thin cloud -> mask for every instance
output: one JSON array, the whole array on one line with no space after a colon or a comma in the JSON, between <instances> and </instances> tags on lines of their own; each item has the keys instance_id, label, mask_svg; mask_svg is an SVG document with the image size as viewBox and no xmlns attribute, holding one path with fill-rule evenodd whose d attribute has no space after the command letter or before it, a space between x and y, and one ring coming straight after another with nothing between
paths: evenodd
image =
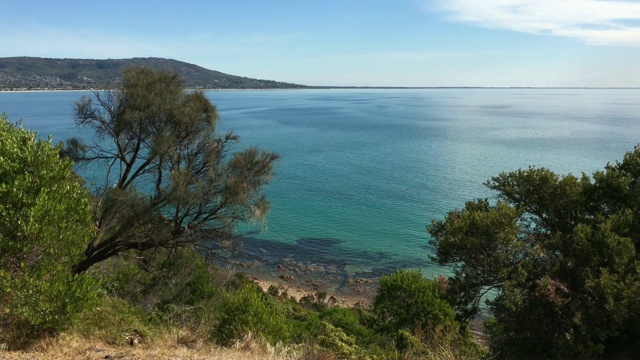
<instances>
[{"instance_id":1,"label":"thin cloud","mask_svg":"<svg viewBox=\"0 0 640 360\"><path fill-rule=\"evenodd\" d=\"M105 58L156 57L164 57L187 61L191 59L209 59L211 54L242 55L252 54L256 49L270 46L299 38L301 33L254 33L242 35L218 36L205 33L195 33L187 36L170 38L149 36L135 36L134 34L110 33L88 30L60 29L48 26L38 25L16 29L0 23L0 33L7 35L0 38L0 57L11 56L26 56L84 58L93 58L100 59Z\"/></svg>"},{"instance_id":2,"label":"thin cloud","mask_svg":"<svg viewBox=\"0 0 640 360\"><path fill-rule=\"evenodd\" d=\"M574 38L589 44L598 45L640 46L640 1L608 0L495 0L489 1L467 0L427 0L424 5L428 10L444 12L450 20L478 25L486 28L505 29L535 34L546 34L565 37Z\"/></svg>"},{"instance_id":3,"label":"thin cloud","mask_svg":"<svg viewBox=\"0 0 640 360\"><path fill-rule=\"evenodd\" d=\"M114 58L144 56L162 56L166 51L162 47L156 46L144 40L136 40L123 36L102 34L88 31L76 32L59 30L52 28L42 27L27 29L17 32L7 28L0 27L0 31L10 35L0 40L0 56L27 56L85 58Z\"/></svg>"},{"instance_id":4,"label":"thin cloud","mask_svg":"<svg viewBox=\"0 0 640 360\"><path fill-rule=\"evenodd\" d=\"M449 55L448 53L438 52L375 52L371 53L361 53L363 54L349 53L328 55L319 57L318 60L322 61L339 62L346 62L358 64L358 63L376 61L421 61L434 59Z\"/></svg>"}]
</instances>

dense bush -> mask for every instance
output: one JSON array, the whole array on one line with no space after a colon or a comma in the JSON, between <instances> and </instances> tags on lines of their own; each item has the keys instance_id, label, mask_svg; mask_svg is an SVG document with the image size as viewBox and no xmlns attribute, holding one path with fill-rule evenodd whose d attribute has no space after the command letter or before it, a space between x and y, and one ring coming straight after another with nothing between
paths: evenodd
<instances>
[{"instance_id":1,"label":"dense bush","mask_svg":"<svg viewBox=\"0 0 640 360\"><path fill-rule=\"evenodd\" d=\"M107 292L112 296L122 299L144 312L151 320L153 326L169 329L176 328L190 332L190 336L204 341L213 340L221 344L228 345L250 333L273 343L291 340L293 335L293 321L290 317L293 305L289 302L280 303L279 298L264 293L244 276L223 271L210 264L195 249L185 248L173 251L172 254L158 254L159 249L152 252L140 252L110 259L91 269L91 273L101 278Z\"/></svg>"},{"instance_id":2,"label":"dense bush","mask_svg":"<svg viewBox=\"0 0 640 360\"><path fill-rule=\"evenodd\" d=\"M210 264L199 254L191 248L177 249L170 254L164 253L160 250L141 252L133 252L112 258L93 267L89 272L100 279L106 292L111 298L124 301L128 306L137 311L150 321L149 326L161 332L170 332L177 331L183 338L182 342L207 341L214 326L219 304L223 299L226 291L231 291L245 284L247 280L216 268Z\"/></svg>"},{"instance_id":3,"label":"dense bush","mask_svg":"<svg viewBox=\"0 0 640 360\"><path fill-rule=\"evenodd\" d=\"M379 283L379 289L373 304L373 312L376 316L381 330L392 335L400 330L407 330L415 334L419 333L426 334L433 328L445 324L455 325L455 314L452 308L443 298L442 288L438 282L425 279L419 272L411 270L403 270L391 275L382 277Z\"/></svg>"},{"instance_id":4,"label":"dense bush","mask_svg":"<svg viewBox=\"0 0 640 360\"><path fill-rule=\"evenodd\" d=\"M89 200L81 182L73 175L71 162L59 158L59 148L52 145L50 140L37 139L35 133L21 129L9 123L4 114L0 118L0 342L5 341L9 346L17 347L41 335L53 333L69 325L77 314L93 305L100 290L97 282L85 275L71 275L71 266L81 258L83 246L94 235Z\"/></svg>"},{"instance_id":5,"label":"dense bush","mask_svg":"<svg viewBox=\"0 0 640 360\"><path fill-rule=\"evenodd\" d=\"M436 253L436 260L443 265L452 265L454 273L448 282L448 291L460 314L468 318L476 314L484 295L491 291L495 294L487 302L496 318L490 323L491 345L496 358L533 358L584 359L610 357L617 358L640 354L640 232L640 147L624 156L623 160L589 176L558 175L545 168L532 168L499 174L486 185L497 192L497 202L480 199L467 202L462 210L451 211L445 219L433 222L429 227Z\"/></svg>"},{"instance_id":6,"label":"dense bush","mask_svg":"<svg viewBox=\"0 0 640 360\"><path fill-rule=\"evenodd\" d=\"M227 345L250 333L257 334L263 337L271 343L286 342L290 340L293 330L293 322L287 315L286 308L279 304L276 299L263 293L254 285L250 284L235 292L227 294L217 310L218 315L216 320L216 324L212 337L219 343Z\"/></svg>"},{"instance_id":7,"label":"dense bush","mask_svg":"<svg viewBox=\"0 0 640 360\"><path fill-rule=\"evenodd\" d=\"M347 359L428 358L476 358L480 356L469 356L468 346L457 333L445 325L429 328L428 335L416 330L401 329L394 333L380 332L378 317L366 308L349 308L331 307L322 301L322 296L311 297L298 303L274 288L267 292L263 292L241 275L234 275L215 268L205 262L198 253L184 249L168 258L164 255L156 257L140 254L111 259L92 269L91 273L100 277L108 295L104 297L99 305L82 313L82 318L74 323L74 332L90 339L98 339L113 344L124 344L124 335L135 334L150 344L166 338L167 333L180 344L186 346L213 341L222 345L232 345L249 335L272 344L280 343L303 354L303 358Z\"/></svg>"},{"instance_id":8,"label":"dense bush","mask_svg":"<svg viewBox=\"0 0 640 360\"><path fill-rule=\"evenodd\" d=\"M444 291L443 284L435 280L428 280L422 277L420 272L412 270L401 270L392 275L384 276L380 279L378 293L374 299L372 311L375 317L379 330L393 339L396 349L402 352L407 358L444 358L470 359L479 358L485 352L480 346L472 341L468 328L458 323L455 318L455 313L450 305L444 298Z\"/></svg>"},{"instance_id":9,"label":"dense bush","mask_svg":"<svg viewBox=\"0 0 640 360\"><path fill-rule=\"evenodd\" d=\"M345 332L342 328L336 327L326 322L323 322L323 330L320 336L318 336L318 343L321 348L328 350L332 353L337 355L341 359L353 360L362 358L366 358L365 352L357 345L354 337L347 334Z\"/></svg>"},{"instance_id":10,"label":"dense bush","mask_svg":"<svg viewBox=\"0 0 640 360\"><path fill-rule=\"evenodd\" d=\"M119 257L115 257L96 266L91 273L102 280L105 288L110 295L118 297L140 306L148 312L160 309L167 305L182 306L194 306L203 301L207 301L218 294L223 286L234 288L240 280L216 268L210 264L192 248L176 249L170 253L164 250L157 250L141 252L132 252Z\"/></svg>"},{"instance_id":11,"label":"dense bush","mask_svg":"<svg viewBox=\"0 0 640 360\"><path fill-rule=\"evenodd\" d=\"M101 299L99 306L84 311L81 317L74 322L73 330L78 333L89 339L98 339L113 345L124 344L127 335L135 334L146 340L147 338L151 337L154 331L148 315L139 308L130 304L126 301L115 297L106 296Z\"/></svg>"},{"instance_id":12,"label":"dense bush","mask_svg":"<svg viewBox=\"0 0 640 360\"><path fill-rule=\"evenodd\" d=\"M372 343L380 340L379 336L375 336L375 332L363 324L361 315L358 310L354 309L337 307L331 307L320 312L320 319L334 326L341 328L348 334L355 337L359 343L367 342Z\"/></svg>"}]
</instances>

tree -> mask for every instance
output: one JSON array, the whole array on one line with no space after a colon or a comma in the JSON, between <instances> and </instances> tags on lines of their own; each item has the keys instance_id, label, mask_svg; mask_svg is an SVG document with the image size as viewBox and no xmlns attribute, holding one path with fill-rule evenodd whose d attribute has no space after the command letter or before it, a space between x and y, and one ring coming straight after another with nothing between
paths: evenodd
<instances>
[{"instance_id":1,"label":"tree","mask_svg":"<svg viewBox=\"0 0 640 360\"><path fill-rule=\"evenodd\" d=\"M98 234L87 246L84 259L74 266L75 273L83 272L94 264L128 250L147 250L157 248L173 248L228 238L235 224L243 221L260 219L266 214L269 204L264 195L264 189L273 174L273 165L279 156L271 152L251 148L231 153L239 138L230 132L219 136L215 129L218 116L216 109L201 91L187 91L182 81L176 74L144 68L129 68L124 71L121 86L116 90L94 93L94 98L82 98L75 106L77 126L94 129L96 136L92 144L86 144L74 138L67 142L66 154L94 168L100 165L106 175L95 189L95 214Z\"/></svg>"},{"instance_id":2,"label":"tree","mask_svg":"<svg viewBox=\"0 0 640 360\"><path fill-rule=\"evenodd\" d=\"M70 323L75 315L91 304L100 286L88 276L71 275L69 268L81 259L83 247L94 235L89 198L83 184L72 172L72 163L59 157L59 147L54 147L49 140L36 139L36 133L13 126L3 113L0 117L0 329L0 341L14 347L39 335L56 331Z\"/></svg>"},{"instance_id":3,"label":"tree","mask_svg":"<svg viewBox=\"0 0 640 360\"><path fill-rule=\"evenodd\" d=\"M495 318L490 328L494 353L503 358L590 358L613 354L640 354L640 216L640 147L633 151L626 154L622 162L610 164L590 177L584 174L579 178L572 175L559 176L544 168L532 168L501 174L485 184L499 194L495 203L480 199L466 203L464 209L449 212L444 220L434 220L428 228L436 252L434 258L439 264L453 266L453 275L448 282L449 294L461 317L468 319L475 316L484 297Z\"/></svg>"}]
</instances>

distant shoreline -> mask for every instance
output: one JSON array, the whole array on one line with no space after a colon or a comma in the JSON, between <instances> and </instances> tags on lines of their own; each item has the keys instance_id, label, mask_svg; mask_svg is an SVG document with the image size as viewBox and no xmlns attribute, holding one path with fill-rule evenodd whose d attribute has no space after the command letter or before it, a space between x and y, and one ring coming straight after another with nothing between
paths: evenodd
<instances>
[{"instance_id":1,"label":"distant shoreline","mask_svg":"<svg viewBox=\"0 0 640 360\"><path fill-rule=\"evenodd\" d=\"M0 93L17 93L38 92L76 92L93 91L97 89L42 89L36 89L14 90L16 89L10 90L0 89ZM96 91L100 91L102 90L98 90Z\"/></svg>"},{"instance_id":2,"label":"distant shoreline","mask_svg":"<svg viewBox=\"0 0 640 360\"><path fill-rule=\"evenodd\" d=\"M193 88L188 90L217 91L289 91L294 90L298 91L313 90L640 90L640 87L528 87L524 86L504 87L463 86L442 86L426 87L376 86L310 86L305 88ZM12 89L4 89L0 88L0 93L17 93L40 92L76 92L99 91L114 90L112 89Z\"/></svg>"}]
</instances>

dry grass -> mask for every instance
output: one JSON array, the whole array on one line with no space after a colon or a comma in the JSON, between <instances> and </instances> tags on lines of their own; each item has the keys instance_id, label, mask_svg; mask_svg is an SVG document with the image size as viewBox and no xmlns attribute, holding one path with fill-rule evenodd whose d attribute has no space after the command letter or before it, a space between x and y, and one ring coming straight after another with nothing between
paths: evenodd
<instances>
[{"instance_id":1,"label":"dry grass","mask_svg":"<svg viewBox=\"0 0 640 360\"><path fill-rule=\"evenodd\" d=\"M261 359L270 360L291 360L301 358L294 349L269 345L250 336L239 342L230 348L224 348L198 343L180 344L179 336L163 336L152 343L131 346L124 344L116 346L97 341L88 340L77 336L63 334L57 338L43 340L33 346L31 350L19 352L3 351L0 347L0 359L7 360L69 360L73 359L86 360L108 359L127 360L141 359L148 360L180 360L184 359L197 360L257 360Z\"/></svg>"}]
</instances>

